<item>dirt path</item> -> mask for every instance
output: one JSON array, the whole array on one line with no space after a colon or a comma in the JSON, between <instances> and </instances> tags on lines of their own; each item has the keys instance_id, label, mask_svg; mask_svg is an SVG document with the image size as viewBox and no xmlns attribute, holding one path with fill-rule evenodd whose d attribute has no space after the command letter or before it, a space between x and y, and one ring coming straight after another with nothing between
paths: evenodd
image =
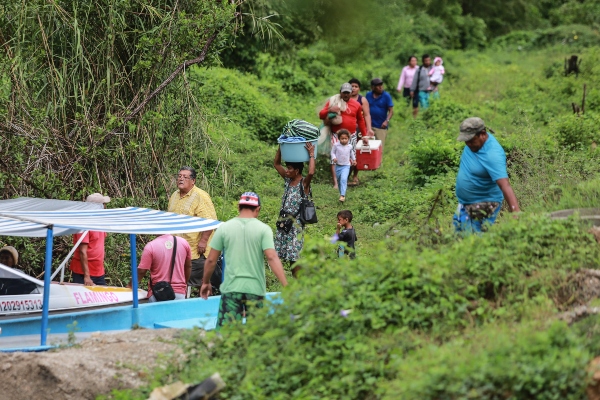
<instances>
[{"instance_id":1,"label":"dirt path","mask_svg":"<svg viewBox=\"0 0 600 400\"><path fill-rule=\"evenodd\" d=\"M112 389L138 387L144 383L144 377L157 365L166 363L168 358L178 357L179 351L175 341L180 331L173 329L161 329L159 330L137 330L114 334L96 334L84 340L74 347L36 353L0 353L0 398L15 400L23 399L56 400L94 399L97 395L110 393ZM157 357L163 353L168 357Z\"/></svg>"}]
</instances>

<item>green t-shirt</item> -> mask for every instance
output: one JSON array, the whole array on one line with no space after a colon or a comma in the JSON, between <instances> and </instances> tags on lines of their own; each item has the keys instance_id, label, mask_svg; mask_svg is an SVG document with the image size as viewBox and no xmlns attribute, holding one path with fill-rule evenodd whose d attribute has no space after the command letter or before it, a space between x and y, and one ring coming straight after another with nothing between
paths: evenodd
<instances>
[{"instance_id":1,"label":"green t-shirt","mask_svg":"<svg viewBox=\"0 0 600 400\"><path fill-rule=\"evenodd\" d=\"M216 250L225 252L225 278L219 290L223 293L239 292L261 296L266 295L266 283L264 263L264 250L274 249L273 233L269 226L254 218L242 218L236 217L222 224L216 231L210 243L210 247Z\"/></svg>"}]
</instances>

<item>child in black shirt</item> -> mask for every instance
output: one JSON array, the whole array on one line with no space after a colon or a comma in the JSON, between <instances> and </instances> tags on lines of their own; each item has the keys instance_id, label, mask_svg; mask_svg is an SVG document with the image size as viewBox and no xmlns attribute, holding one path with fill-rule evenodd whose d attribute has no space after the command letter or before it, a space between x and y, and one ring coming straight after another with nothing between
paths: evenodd
<instances>
[{"instance_id":1,"label":"child in black shirt","mask_svg":"<svg viewBox=\"0 0 600 400\"><path fill-rule=\"evenodd\" d=\"M338 253L340 257L346 254L352 259L356 258L355 257L355 243L357 239L355 231L351 223L353 216L351 211L347 210L343 210L337 213L337 219L338 221L336 231L336 241L341 241L346 243L346 247L340 245L338 248Z\"/></svg>"}]
</instances>

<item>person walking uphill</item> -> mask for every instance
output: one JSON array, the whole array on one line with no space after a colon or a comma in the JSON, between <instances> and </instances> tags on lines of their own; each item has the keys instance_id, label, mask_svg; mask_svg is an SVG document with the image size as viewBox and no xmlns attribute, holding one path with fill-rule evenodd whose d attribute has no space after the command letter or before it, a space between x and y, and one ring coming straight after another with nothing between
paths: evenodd
<instances>
[{"instance_id":1,"label":"person walking uphill","mask_svg":"<svg viewBox=\"0 0 600 400\"><path fill-rule=\"evenodd\" d=\"M363 113L361 104L352 98L352 84L345 83L341 86L339 95L342 101L342 106L332 105L331 97L327 102L323 108L319 113L319 117L325 124L331 126L332 136L332 145L338 142L336 133L342 129L348 130L351 134L350 142L354 150L357 140L357 127L362 132L368 132ZM342 122L336 125L331 123L330 114L340 114ZM339 186L335 174L335 164L331 162L331 172L333 179L335 189ZM355 179L357 184L357 177Z\"/></svg>"},{"instance_id":2,"label":"person walking uphill","mask_svg":"<svg viewBox=\"0 0 600 400\"><path fill-rule=\"evenodd\" d=\"M374 78L371 82L371 91L366 94L366 96L371 112L372 128L375 134L376 139L381 140L383 149L385 147L385 142L387 135L389 123L393 115L393 106L394 106L391 95L383 89L383 81L379 78Z\"/></svg>"},{"instance_id":3,"label":"person walking uphill","mask_svg":"<svg viewBox=\"0 0 600 400\"><path fill-rule=\"evenodd\" d=\"M429 98L431 87L429 74L431 67L431 60L430 55L426 54L422 56L422 66L420 66L414 76L410 91L410 95L413 100L413 116L416 117L418 113L418 109L419 105L425 109L429 107Z\"/></svg>"},{"instance_id":4,"label":"person walking uphill","mask_svg":"<svg viewBox=\"0 0 600 400\"><path fill-rule=\"evenodd\" d=\"M350 138L350 133L346 130L340 130L338 133L339 142L332 147L331 156L332 161L336 166L336 174L339 184L339 188L340 196L339 201L344 203L346 194L348 179L350 172L350 167L356 165L356 158L352 148L349 142Z\"/></svg>"},{"instance_id":5,"label":"person walking uphill","mask_svg":"<svg viewBox=\"0 0 600 400\"><path fill-rule=\"evenodd\" d=\"M302 175L304 164L300 162L287 162L285 169L281 163L281 151L278 147L274 160L274 167L285 182L285 189L282 197L282 201L275 239L275 245L279 258L283 261L289 262L292 267L292 273L295 278L300 267L294 265L298 258L303 246L303 227L300 217L300 206L302 198L311 194L311 181L315 172L314 146L309 142L305 146L309 154L309 169L306 178Z\"/></svg>"},{"instance_id":6,"label":"person walking uphill","mask_svg":"<svg viewBox=\"0 0 600 400\"><path fill-rule=\"evenodd\" d=\"M271 228L257 219L260 212L261 204L259 196L253 192L247 192L242 194L238 204L239 216L220 225L210 243L212 248L205 265L201 295L205 300L212 292L211 277L221 252L225 251L225 277L220 289L221 293L217 323L217 330L226 322L242 320L244 314L249 317L250 310L248 302L254 302L255 307L262 308L262 301L266 293L266 282L264 262L265 257L273 272L283 286L287 285L285 274L281 263L274 248L273 235Z\"/></svg>"},{"instance_id":7,"label":"person walking uphill","mask_svg":"<svg viewBox=\"0 0 600 400\"><path fill-rule=\"evenodd\" d=\"M403 68L402 70L397 88L397 90L407 100L407 105L410 104L411 97L410 95L412 82L416 72L418 68L417 63L418 62L417 57L413 56L409 57L408 65Z\"/></svg>"},{"instance_id":8,"label":"person walking uphill","mask_svg":"<svg viewBox=\"0 0 600 400\"><path fill-rule=\"evenodd\" d=\"M168 206L168 211L180 214L216 220L217 218L213 203L208 193L195 186L196 178L196 172L193 167L185 166L179 170L177 177L177 184L178 190L171 195ZM204 232L185 233L176 235L187 241L191 248L192 270L188 285L196 287L201 287L205 260L211 250L208 244L210 238L215 230L209 230Z\"/></svg>"},{"instance_id":9,"label":"person walking uphill","mask_svg":"<svg viewBox=\"0 0 600 400\"><path fill-rule=\"evenodd\" d=\"M472 117L464 120L460 126L460 134L457 140L465 142L466 145L461 156L460 164L456 182L456 193L459 204L454 218L454 224L457 232L480 232L486 230L486 224L493 224L499 212L504 197L507 201L511 212L519 212L520 210L517 199L509 182L506 166L506 156L502 147L491 133L487 132L484 122L481 118Z\"/></svg>"}]
</instances>

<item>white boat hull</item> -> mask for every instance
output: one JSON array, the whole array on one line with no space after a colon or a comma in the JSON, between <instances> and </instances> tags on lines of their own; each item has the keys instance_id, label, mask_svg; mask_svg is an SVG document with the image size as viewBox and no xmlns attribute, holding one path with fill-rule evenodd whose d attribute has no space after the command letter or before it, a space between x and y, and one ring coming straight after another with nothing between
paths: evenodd
<instances>
[{"instance_id":1,"label":"white boat hull","mask_svg":"<svg viewBox=\"0 0 600 400\"><path fill-rule=\"evenodd\" d=\"M49 311L58 310L75 310L90 307L104 306L132 302L133 300L133 293L131 289L118 287L100 286L95 286L87 287L83 285L71 284L61 284L55 283L51 285ZM43 287L40 287L40 293L19 295L8 295L0 296L0 315L9 315L42 312L43 302ZM147 295L146 291L138 289L138 299L145 299Z\"/></svg>"},{"instance_id":2,"label":"white boat hull","mask_svg":"<svg viewBox=\"0 0 600 400\"><path fill-rule=\"evenodd\" d=\"M77 310L92 307L101 307L133 302L133 291L129 288L106 286L86 286L79 284L53 282L50 286L49 311L60 310ZM41 312L43 307L43 301L44 283L21 272L0 264L0 316L15 315ZM144 299L148 296L146 290L138 289L138 299Z\"/></svg>"}]
</instances>

